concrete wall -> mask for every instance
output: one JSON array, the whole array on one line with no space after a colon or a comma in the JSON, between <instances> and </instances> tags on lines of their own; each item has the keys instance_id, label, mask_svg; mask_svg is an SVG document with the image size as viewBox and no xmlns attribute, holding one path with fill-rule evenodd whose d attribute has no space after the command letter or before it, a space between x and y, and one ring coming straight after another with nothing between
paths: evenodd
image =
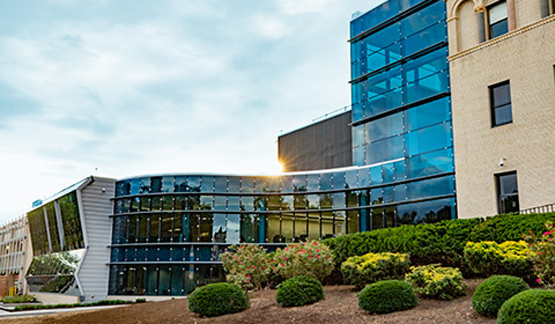
<instances>
[{"instance_id":1,"label":"concrete wall","mask_svg":"<svg viewBox=\"0 0 555 324\"><path fill-rule=\"evenodd\" d=\"M85 302L96 301L106 299L108 291L109 271L110 251L108 246L111 242L111 220L108 216L112 214L112 203L110 199L114 192L115 180L106 178L94 177L94 181L81 191L81 198L83 210L83 222L86 249L83 261L77 273L77 277L84 293Z\"/></svg>"},{"instance_id":2,"label":"concrete wall","mask_svg":"<svg viewBox=\"0 0 555 324\"><path fill-rule=\"evenodd\" d=\"M450 52L453 123L456 169L458 214L460 218L491 215L498 213L495 174L517 170L520 209L555 203L555 15L540 20L539 0L517 0L516 5L517 28L505 35L461 50L455 43L450 44ZM490 86L510 79L513 123L492 128L489 91ZM463 27L476 17L462 14L458 19L451 19L450 24L460 23ZM462 2L448 0L448 8L453 9L452 5ZM499 165L500 158L506 159L503 167Z\"/></svg>"},{"instance_id":3,"label":"concrete wall","mask_svg":"<svg viewBox=\"0 0 555 324\"><path fill-rule=\"evenodd\" d=\"M32 295L36 296L37 300L43 303L44 304L71 304L78 303L79 301L79 297L77 296L72 296L54 293L42 293L38 292L36 293L32 293Z\"/></svg>"}]
</instances>

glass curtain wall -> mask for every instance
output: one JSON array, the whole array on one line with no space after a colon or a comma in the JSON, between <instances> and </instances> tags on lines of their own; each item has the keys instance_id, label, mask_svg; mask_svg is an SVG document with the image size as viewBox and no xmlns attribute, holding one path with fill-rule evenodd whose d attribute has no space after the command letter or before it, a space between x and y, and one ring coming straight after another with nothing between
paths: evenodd
<instances>
[{"instance_id":1,"label":"glass curtain wall","mask_svg":"<svg viewBox=\"0 0 555 324\"><path fill-rule=\"evenodd\" d=\"M437 168L431 168L420 162L420 172L427 174L428 180L406 182L406 171L403 165L355 167L308 174L289 174L273 177L187 175L173 175L137 178L117 181L112 230L110 294L155 295L181 295L189 293L195 286L224 279L219 256L231 244L250 243L261 244L271 250L286 243L325 238L356 232L408 224L415 224L455 218L453 176Z\"/></svg>"},{"instance_id":2,"label":"glass curtain wall","mask_svg":"<svg viewBox=\"0 0 555 324\"><path fill-rule=\"evenodd\" d=\"M394 202L403 197L411 201L427 195L432 191L455 190L453 145L451 113L446 15L446 3L440 0L389 0L351 22L352 111L353 131L353 161L357 166L371 165L371 184L380 181L384 184L404 179L406 183L402 185L371 190L370 204ZM445 211L438 209L422 213L419 208L426 209L433 201L399 206L394 215L390 208L373 209L368 222L375 228L392 224L409 224L422 221L426 222L442 218ZM450 214L454 217L454 197L448 201ZM444 200L439 198L436 203L441 204Z\"/></svg>"},{"instance_id":3,"label":"glass curtain wall","mask_svg":"<svg viewBox=\"0 0 555 324\"><path fill-rule=\"evenodd\" d=\"M78 295L79 291L74 275L84 251L84 243L82 226L80 217L76 191L72 191L27 213L34 257L26 274L26 279L32 292L47 292L71 295Z\"/></svg>"}]
</instances>

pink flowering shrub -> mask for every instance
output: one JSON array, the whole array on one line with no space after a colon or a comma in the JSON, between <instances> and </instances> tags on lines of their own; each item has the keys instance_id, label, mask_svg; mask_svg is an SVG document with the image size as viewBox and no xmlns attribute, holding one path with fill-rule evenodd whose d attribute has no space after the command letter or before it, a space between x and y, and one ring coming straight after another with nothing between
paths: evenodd
<instances>
[{"instance_id":1,"label":"pink flowering shrub","mask_svg":"<svg viewBox=\"0 0 555 324\"><path fill-rule=\"evenodd\" d=\"M332 272L334 268L332 252L325 244L315 241L308 241L306 242L289 244L288 246L282 249L278 248L272 261L272 270L279 275L286 279L296 276L311 275L321 281Z\"/></svg>"},{"instance_id":2,"label":"pink flowering shrub","mask_svg":"<svg viewBox=\"0 0 555 324\"><path fill-rule=\"evenodd\" d=\"M533 231L530 231L529 235L523 235L530 248L532 251L532 260L534 268L534 273L537 277L536 282L541 285L555 286L555 226L551 221L547 221L545 225L547 230L540 235L536 235Z\"/></svg>"},{"instance_id":3,"label":"pink flowering shrub","mask_svg":"<svg viewBox=\"0 0 555 324\"><path fill-rule=\"evenodd\" d=\"M266 251L262 246L253 244L243 244L239 246L233 245L229 247L227 252L220 254L220 258L223 264L224 269L226 272L226 280L242 287L246 290L251 289L261 289L262 283L266 282L271 269L269 260Z\"/></svg>"}]
</instances>

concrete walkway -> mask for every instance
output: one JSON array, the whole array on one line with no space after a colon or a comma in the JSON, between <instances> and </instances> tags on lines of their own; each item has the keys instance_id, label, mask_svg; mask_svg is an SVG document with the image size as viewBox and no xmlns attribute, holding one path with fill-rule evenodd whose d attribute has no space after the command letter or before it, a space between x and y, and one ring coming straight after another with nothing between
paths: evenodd
<instances>
[{"instance_id":1,"label":"concrete walkway","mask_svg":"<svg viewBox=\"0 0 555 324\"><path fill-rule=\"evenodd\" d=\"M105 305L101 306L81 307L70 308L48 309L39 310L19 311L15 311L11 312L3 310L0 310L0 319L19 317L33 316L37 316L54 314L66 312L102 309L114 307L128 306L128 304L123 304L119 305Z\"/></svg>"}]
</instances>

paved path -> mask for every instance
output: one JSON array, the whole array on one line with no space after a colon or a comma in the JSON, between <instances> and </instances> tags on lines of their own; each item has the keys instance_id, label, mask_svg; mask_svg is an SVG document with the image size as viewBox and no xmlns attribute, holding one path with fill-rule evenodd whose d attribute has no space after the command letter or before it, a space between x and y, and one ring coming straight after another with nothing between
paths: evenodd
<instances>
[{"instance_id":1,"label":"paved path","mask_svg":"<svg viewBox=\"0 0 555 324\"><path fill-rule=\"evenodd\" d=\"M70 308L48 309L39 310L21 311L15 311L11 312L3 310L0 310L0 319L11 318L15 317L36 316L54 314L64 312L91 310L101 309L115 307L127 306L127 304L123 304L121 305L105 305L101 306L81 307Z\"/></svg>"}]
</instances>

